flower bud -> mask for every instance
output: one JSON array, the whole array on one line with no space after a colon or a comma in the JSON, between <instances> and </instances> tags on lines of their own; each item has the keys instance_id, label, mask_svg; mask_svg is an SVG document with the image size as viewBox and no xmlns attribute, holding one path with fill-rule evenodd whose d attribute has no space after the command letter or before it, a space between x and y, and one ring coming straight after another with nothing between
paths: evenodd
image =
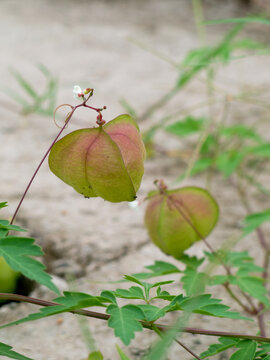
<instances>
[{"instance_id":1,"label":"flower bud","mask_svg":"<svg viewBox=\"0 0 270 360\"><path fill-rule=\"evenodd\" d=\"M183 252L191 246L195 242L207 236L214 227L218 219L219 211L217 203L211 195L204 189L196 187L186 187L174 190L168 190L164 188L160 191L156 191L149 194L150 198L145 213L145 225L152 240L163 252L178 259L182 256Z\"/></svg>"},{"instance_id":2,"label":"flower bud","mask_svg":"<svg viewBox=\"0 0 270 360\"><path fill-rule=\"evenodd\" d=\"M106 200L113 202L132 201L136 198L136 193L139 188L144 171L145 148L136 122L128 115L121 115L113 120L102 126L77 130L67 135L55 143L52 148L49 157L49 164L51 171L63 181L74 188L78 192L86 197L94 197L99 196Z\"/></svg>"}]
</instances>

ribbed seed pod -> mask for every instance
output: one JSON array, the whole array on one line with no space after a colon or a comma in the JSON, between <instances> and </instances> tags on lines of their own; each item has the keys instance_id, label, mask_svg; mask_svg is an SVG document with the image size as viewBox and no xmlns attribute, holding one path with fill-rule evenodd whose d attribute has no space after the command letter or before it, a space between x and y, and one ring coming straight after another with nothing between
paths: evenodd
<instances>
[{"instance_id":1,"label":"ribbed seed pod","mask_svg":"<svg viewBox=\"0 0 270 360\"><path fill-rule=\"evenodd\" d=\"M185 187L174 190L164 190L151 193L148 202L145 214L145 225L152 240L163 252L178 259L182 256L183 252L191 246L195 242L208 235L214 227L218 219L219 211L217 203L211 195L204 189L196 187Z\"/></svg>"},{"instance_id":2,"label":"ribbed seed pod","mask_svg":"<svg viewBox=\"0 0 270 360\"><path fill-rule=\"evenodd\" d=\"M77 192L87 197L95 197L99 196L106 200L113 202L132 201L136 198L136 192L138 191L144 171L145 149L137 124L129 115L121 115L104 125L97 128L89 128L77 130L67 135L55 143L51 150L49 157L49 164L51 171L63 181L74 188Z\"/></svg>"}]
</instances>

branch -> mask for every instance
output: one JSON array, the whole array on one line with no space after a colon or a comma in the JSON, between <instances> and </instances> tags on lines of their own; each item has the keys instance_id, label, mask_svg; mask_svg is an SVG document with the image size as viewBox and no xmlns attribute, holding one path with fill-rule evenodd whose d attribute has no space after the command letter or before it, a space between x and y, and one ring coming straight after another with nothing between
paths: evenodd
<instances>
[{"instance_id":1,"label":"branch","mask_svg":"<svg viewBox=\"0 0 270 360\"><path fill-rule=\"evenodd\" d=\"M198 328L193 328L185 327L180 331L192 334L197 334L211 336L237 338L254 340L254 341L270 343L270 338L259 336L248 335L239 333L230 332L226 332L211 330L206 330ZM26 296L16 294L6 293L0 293L0 299L6 300L19 301L33 304L48 307L46 306L51 306L62 305L57 303L48 301ZM69 311L70 313L77 314L89 317L108 321L107 320L110 318L110 315L102 313L90 311L89 310L79 309L80 310ZM166 325L160 324L154 324L158 329L162 331L168 331L171 327ZM152 330L153 324L141 320L142 327Z\"/></svg>"}]
</instances>

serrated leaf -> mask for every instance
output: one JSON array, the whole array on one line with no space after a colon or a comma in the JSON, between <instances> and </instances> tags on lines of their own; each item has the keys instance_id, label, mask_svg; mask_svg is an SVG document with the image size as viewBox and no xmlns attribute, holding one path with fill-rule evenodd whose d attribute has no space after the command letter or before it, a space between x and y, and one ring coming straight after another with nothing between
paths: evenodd
<instances>
[{"instance_id":1,"label":"serrated leaf","mask_svg":"<svg viewBox=\"0 0 270 360\"><path fill-rule=\"evenodd\" d=\"M121 360L132 360L126 355L125 354L121 348L117 345L116 346L117 350Z\"/></svg>"},{"instance_id":2,"label":"serrated leaf","mask_svg":"<svg viewBox=\"0 0 270 360\"><path fill-rule=\"evenodd\" d=\"M178 260L180 261L187 265L187 267L194 269L196 269L203 263L205 259L203 258L200 259L195 256L188 256L187 254L183 254L183 256Z\"/></svg>"},{"instance_id":3,"label":"serrated leaf","mask_svg":"<svg viewBox=\"0 0 270 360\"><path fill-rule=\"evenodd\" d=\"M141 309L134 305L127 305L120 308L116 305L112 304L107 308L106 312L111 315L108 321L108 326L114 329L115 336L119 337L125 345L128 345L135 335L135 332L142 331L143 329L142 324L138 321L144 319L144 314Z\"/></svg>"},{"instance_id":4,"label":"serrated leaf","mask_svg":"<svg viewBox=\"0 0 270 360\"><path fill-rule=\"evenodd\" d=\"M104 358L101 352L99 351L93 351L95 352L91 352L88 357L88 360L103 360Z\"/></svg>"},{"instance_id":5,"label":"serrated leaf","mask_svg":"<svg viewBox=\"0 0 270 360\"><path fill-rule=\"evenodd\" d=\"M270 357L269 351L270 353L270 344L264 343L266 344L260 344L259 346L259 350L257 350L255 355L257 359L258 356L264 356L268 354L269 354ZM267 359L267 357L266 357L262 359Z\"/></svg>"},{"instance_id":6,"label":"serrated leaf","mask_svg":"<svg viewBox=\"0 0 270 360\"><path fill-rule=\"evenodd\" d=\"M101 297L96 297L88 294L76 292L64 292L64 296L61 296L53 300L59 305L50 306L39 309L39 312L30 314L23 318L1 326L0 329L11 326L20 324L31 321L42 319L42 318L66 312L74 311L74 310L92 306L104 306L102 302L98 299Z\"/></svg>"},{"instance_id":7,"label":"serrated leaf","mask_svg":"<svg viewBox=\"0 0 270 360\"><path fill-rule=\"evenodd\" d=\"M213 356L226 350L236 345L238 341L239 340L228 338L221 337L218 339L219 343L217 344L211 344L207 350L200 354L200 358L203 358L201 359L208 357Z\"/></svg>"},{"instance_id":8,"label":"serrated leaf","mask_svg":"<svg viewBox=\"0 0 270 360\"><path fill-rule=\"evenodd\" d=\"M166 127L165 128L166 131L171 133L179 137L183 137L199 132L202 128L206 120L205 118L195 118L191 116L187 116L186 118L181 121L176 122Z\"/></svg>"},{"instance_id":9,"label":"serrated leaf","mask_svg":"<svg viewBox=\"0 0 270 360\"><path fill-rule=\"evenodd\" d=\"M207 274L203 273L191 268L187 268L184 272L184 276L180 279L183 284L183 288L186 292L186 295L191 295L196 294L203 293L207 284L209 280L209 276Z\"/></svg>"},{"instance_id":10,"label":"serrated leaf","mask_svg":"<svg viewBox=\"0 0 270 360\"><path fill-rule=\"evenodd\" d=\"M143 311L144 315L144 320L150 322L155 321L160 318L165 316L166 315L166 311L165 310L149 304L143 304L141 305L136 305Z\"/></svg>"},{"instance_id":11,"label":"serrated leaf","mask_svg":"<svg viewBox=\"0 0 270 360\"><path fill-rule=\"evenodd\" d=\"M218 170L222 172L225 178L228 178L238 167L242 161L244 157L244 153L237 150L232 150L224 152L223 153L219 155L216 161L216 165L218 169Z\"/></svg>"},{"instance_id":12,"label":"serrated leaf","mask_svg":"<svg viewBox=\"0 0 270 360\"><path fill-rule=\"evenodd\" d=\"M59 294L60 293L56 286L52 282L52 277L44 271L45 267L42 263L32 258L32 256L42 256L43 253L40 247L34 244L35 239L29 238L8 236L10 237L0 237L0 256L3 256L5 260L14 270L19 272L30 279L44 285L53 291Z\"/></svg>"},{"instance_id":13,"label":"serrated leaf","mask_svg":"<svg viewBox=\"0 0 270 360\"><path fill-rule=\"evenodd\" d=\"M130 275L124 275L124 279L138 284L142 286L144 286L143 283L144 282L142 282L138 279L137 278L137 277L133 275L134 276Z\"/></svg>"},{"instance_id":14,"label":"serrated leaf","mask_svg":"<svg viewBox=\"0 0 270 360\"><path fill-rule=\"evenodd\" d=\"M228 280L228 276L226 275L217 275L210 278L209 286L210 285L218 285L226 283Z\"/></svg>"},{"instance_id":15,"label":"serrated leaf","mask_svg":"<svg viewBox=\"0 0 270 360\"><path fill-rule=\"evenodd\" d=\"M237 348L239 348L239 350L234 353L230 358L230 360L244 360L242 359L249 360L253 360L256 350L257 345L255 341L251 340L242 340L237 344Z\"/></svg>"},{"instance_id":16,"label":"serrated leaf","mask_svg":"<svg viewBox=\"0 0 270 360\"><path fill-rule=\"evenodd\" d=\"M176 85L176 88L179 89L186 85L197 73L206 68L214 61L218 58L220 58L224 61L228 60L228 56L231 42L239 32L242 28L243 24L237 24L232 30L227 33L220 43L215 46L210 48L210 47L197 50L193 51L196 55L197 59L196 63L187 70L181 73Z\"/></svg>"},{"instance_id":17,"label":"serrated leaf","mask_svg":"<svg viewBox=\"0 0 270 360\"><path fill-rule=\"evenodd\" d=\"M242 320L248 320L253 321L252 319L241 315L240 313L236 312L229 311L229 306L227 306L223 304L213 304L215 305L210 305L202 306L199 310L195 310L192 312L204 315L212 316L222 318L226 318Z\"/></svg>"},{"instance_id":18,"label":"serrated leaf","mask_svg":"<svg viewBox=\"0 0 270 360\"><path fill-rule=\"evenodd\" d=\"M154 261L156 262L152 265L145 266L146 269L150 270L150 272L146 272L133 274L133 276L137 279L146 279L159 276L164 275L175 273L180 273L181 271L174 265L164 261Z\"/></svg>"},{"instance_id":19,"label":"serrated leaf","mask_svg":"<svg viewBox=\"0 0 270 360\"><path fill-rule=\"evenodd\" d=\"M187 312L198 313L204 315L218 317L223 318L227 318L245 320L253 320L243 316L237 312L229 311L229 306L222 304L220 299L211 298L211 294L202 294L202 295L186 297L184 298L181 294L180 296L176 296L170 304L164 308L166 311L170 311L181 310Z\"/></svg>"},{"instance_id":20,"label":"serrated leaf","mask_svg":"<svg viewBox=\"0 0 270 360\"><path fill-rule=\"evenodd\" d=\"M239 124L227 127L226 127L221 130L221 134L227 137L238 136L236 137L243 138L248 138L258 142L262 142L262 138L256 133L256 131L250 128L243 124Z\"/></svg>"},{"instance_id":21,"label":"serrated leaf","mask_svg":"<svg viewBox=\"0 0 270 360\"><path fill-rule=\"evenodd\" d=\"M113 291L112 291L105 290L101 292L101 296L107 299L112 302L112 303L117 304L117 301Z\"/></svg>"},{"instance_id":22,"label":"serrated leaf","mask_svg":"<svg viewBox=\"0 0 270 360\"><path fill-rule=\"evenodd\" d=\"M144 293L141 287L135 286L133 286L128 289L116 289L116 291L114 293L116 297L124 298L137 299L145 299Z\"/></svg>"},{"instance_id":23,"label":"serrated leaf","mask_svg":"<svg viewBox=\"0 0 270 360\"><path fill-rule=\"evenodd\" d=\"M157 282L153 284L151 284L151 288L157 287L160 286L174 283L174 280L166 280L168 281L163 281Z\"/></svg>"},{"instance_id":24,"label":"serrated leaf","mask_svg":"<svg viewBox=\"0 0 270 360\"><path fill-rule=\"evenodd\" d=\"M269 306L270 304L269 300L267 296L267 291L264 285L264 280L261 278L256 277L252 276L246 276L242 277L238 276L230 276L230 282L233 284L238 285L241 290L251 295L255 298L259 300L266 305Z\"/></svg>"},{"instance_id":25,"label":"serrated leaf","mask_svg":"<svg viewBox=\"0 0 270 360\"><path fill-rule=\"evenodd\" d=\"M30 358L20 354L12 350L12 347L3 343L0 342L0 355L3 356L14 359L19 360L34 360Z\"/></svg>"},{"instance_id":26,"label":"serrated leaf","mask_svg":"<svg viewBox=\"0 0 270 360\"><path fill-rule=\"evenodd\" d=\"M252 215L247 216L244 220L243 236L245 236L249 234L255 230L261 225L265 222L270 221L270 210L264 210L266 211L250 214Z\"/></svg>"},{"instance_id":27,"label":"serrated leaf","mask_svg":"<svg viewBox=\"0 0 270 360\"><path fill-rule=\"evenodd\" d=\"M28 231L16 225L14 225L10 224L8 220L0 220L0 229L8 230L9 231L13 231L26 232Z\"/></svg>"},{"instance_id":28,"label":"serrated leaf","mask_svg":"<svg viewBox=\"0 0 270 360\"><path fill-rule=\"evenodd\" d=\"M0 209L8 206L7 204L9 203L5 202L0 202Z\"/></svg>"}]
</instances>

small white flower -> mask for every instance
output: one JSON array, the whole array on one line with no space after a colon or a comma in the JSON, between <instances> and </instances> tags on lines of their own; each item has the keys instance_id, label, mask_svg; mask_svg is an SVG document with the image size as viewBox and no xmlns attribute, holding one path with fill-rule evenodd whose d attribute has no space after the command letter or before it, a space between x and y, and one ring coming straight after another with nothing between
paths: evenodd
<instances>
[{"instance_id":1,"label":"small white flower","mask_svg":"<svg viewBox=\"0 0 270 360\"><path fill-rule=\"evenodd\" d=\"M73 88L73 95L75 99L80 99L84 95L81 88L79 87L81 86L75 85Z\"/></svg>"}]
</instances>

